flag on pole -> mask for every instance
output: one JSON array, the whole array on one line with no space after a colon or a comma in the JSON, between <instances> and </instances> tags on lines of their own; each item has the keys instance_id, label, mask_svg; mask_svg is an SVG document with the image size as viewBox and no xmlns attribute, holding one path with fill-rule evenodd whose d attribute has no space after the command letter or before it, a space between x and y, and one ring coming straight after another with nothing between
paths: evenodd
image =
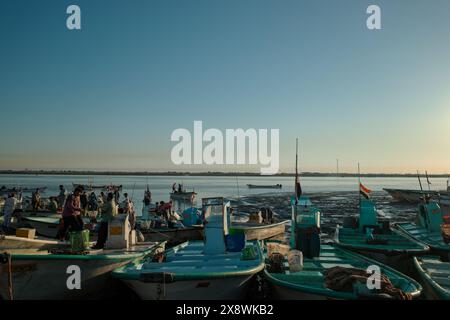
<instances>
[{"instance_id":1,"label":"flag on pole","mask_svg":"<svg viewBox=\"0 0 450 320\"><path fill-rule=\"evenodd\" d=\"M367 199L369 199L369 195L371 192L371 190L367 188L361 183L360 184L360 194Z\"/></svg>"}]
</instances>

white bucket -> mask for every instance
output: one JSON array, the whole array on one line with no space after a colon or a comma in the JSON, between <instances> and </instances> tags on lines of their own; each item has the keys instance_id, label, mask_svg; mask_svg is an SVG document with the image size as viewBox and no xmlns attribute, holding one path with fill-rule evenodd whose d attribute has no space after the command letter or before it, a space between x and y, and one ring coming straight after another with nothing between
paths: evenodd
<instances>
[{"instance_id":1,"label":"white bucket","mask_svg":"<svg viewBox=\"0 0 450 320\"><path fill-rule=\"evenodd\" d=\"M292 250L288 252L288 260L290 272L298 272L302 270L303 268L303 255L301 251L297 250Z\"/></svg>"}]
</instances>

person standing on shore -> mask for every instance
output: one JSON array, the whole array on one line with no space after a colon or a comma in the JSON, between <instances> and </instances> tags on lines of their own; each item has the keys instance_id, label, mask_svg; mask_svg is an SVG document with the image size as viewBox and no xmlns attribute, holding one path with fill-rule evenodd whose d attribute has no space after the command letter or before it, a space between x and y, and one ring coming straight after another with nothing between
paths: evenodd
<instances>
[{"instance_id":1,"label":"person standing on shore","mask_svg":"<svg viewBox=\"0 0 450 320\"><path fill-rule=\"evenodd\" d=\"M39 189L36 189L34 193L33 191L32 198L32 209L35 213L36 212L38 211L40 206L41 198L40 194Z\"/></svg>"},{"instance_id":2,"label":"person standing on shore","mask_svg":"<svg viewBox=\"0 0 450 320\"><path fill-rule=\"evenodd\" d=\"M63 223L63 227L59 238L64 239L68 231L83 231L84 223L81 216L82 209L80 205L80 200L81 188L77 187L72 194L67 197L62 215Z\"/></svg>"},{"instance_id":3,"label":"person standing on shore","mask_svg":"<svg viewBox=\"0 0 450 320\"><path fill-rule=\"evenodd\" d=\"M60 185L59 188L60 191L58 197L58 204L59 208L63 209L66 199L66 191L63 185Z\"/></svg>"},{"instance_id":4,"label":"person standing on shore","mask_svg":"<svg viewBox=\"0 0 450 320\"><path fill-rule=\"evenodd\" d=\"M6 232L9 229L11 221L12 216L18 205L21 201L21 195L19 199L16 198L14 193L10 193L8 197L5 201L3 208L4 217L3 226Z\"/></svg>"},{"instance_id":5,"label":"person standing on shore","mask_svg":"<svg viewBox=\"0 0 450 320\"><path fill-rule=\"evenodd\" d=\"M103 249L107 240L108 234L108 228L109 224L118 214L118 209L114 199L113 193L108 193L107 198L102 211L102 216L100 226L98 233L98 238L97 242L93 248L94 249Z\"/></svg>"}]
</instances>

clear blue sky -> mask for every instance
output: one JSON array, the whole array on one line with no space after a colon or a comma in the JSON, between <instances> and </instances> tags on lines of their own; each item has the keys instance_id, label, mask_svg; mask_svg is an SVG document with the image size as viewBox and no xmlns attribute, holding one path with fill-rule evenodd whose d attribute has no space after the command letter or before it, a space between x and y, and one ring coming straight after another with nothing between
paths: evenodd
<instances>
[{"instance_id":1,"label":"clear blue sky","mask_svg":"<svg viewBox=\"0 0 450 320\"><path fill-rule=\"evenodd\" d=\"M355 171L357 162L361 163L363 172L414 172L416 168L436 173L450 170L450 0L345 1L301 0L107 0L37 1L1 0L0 5L0 104L1 112L0 169L206 170L253 171L254 167L176 167L170 162L171 132L178 127L192 129L194 120L203 120L205 128L280 128L281 171L292 171L295 137L301 137L301 170L330 172L335 170L336 157L340 159L341 171ZM366 9L369 4L378 4L382 11L382 31L369 31L366 27ZM77 3L82 9L82 31L66 30L66 7Z\"/></svg>"}]
</instances>

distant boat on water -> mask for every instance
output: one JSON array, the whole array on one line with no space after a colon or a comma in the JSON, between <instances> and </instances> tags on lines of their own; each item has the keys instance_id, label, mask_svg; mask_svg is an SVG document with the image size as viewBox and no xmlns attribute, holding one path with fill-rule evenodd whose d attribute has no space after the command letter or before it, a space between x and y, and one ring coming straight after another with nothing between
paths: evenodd
<instances>
[{"instance_id":1,"label":"distant boat on water","mask_svg":"<svg viewBox=\"0 0 450 320\"><path fill-rule=\"evenodd\" d=\"M430 190L426 191L407 189L396 189L384 188L383 190L390 194L396 201L407 203L415 204L419 204L424 195L425 194L429 195L432 199L438 201L441 206L450 207L450 188L447 186L447 190L437 191Z\"/></svg>"},{"instance_id":2,"label":"distant boat on water","mask_svg":"<svg viewBox=\"0 0 450 320\"><path fill-rule=\"evenodd\" d=\"M248 188L255 189L281 189L282 187L282 185L281 184L271 185L263 185L247 184Z\"/></svg>"},{"instance_id":3,"label":"distant boat on water","mask_svg":"<svg viewBox=\"0 0 450 320\"><path fill-rule=\"evenodd\" d=\"M78 184L72 183L73 187L74 188L78 187L82 187L83 189L90 190L99 189L107 191L113 191L120 190L122 189L122 185L101 185L83 184Z\"/></svg>"}]
</instances>

